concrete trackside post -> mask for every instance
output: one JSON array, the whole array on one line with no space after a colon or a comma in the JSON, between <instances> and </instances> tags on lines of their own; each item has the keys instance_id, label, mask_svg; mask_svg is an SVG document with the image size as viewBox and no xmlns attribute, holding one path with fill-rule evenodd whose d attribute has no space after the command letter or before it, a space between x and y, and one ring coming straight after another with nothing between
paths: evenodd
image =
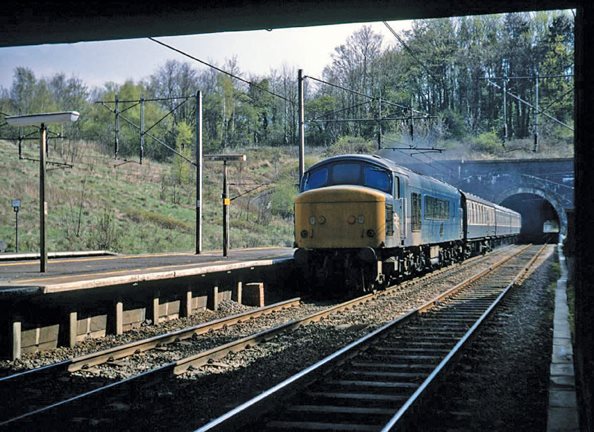
<instances>
[{"instance_id":1,"label":"concrete trackside post","mask_svg":"<svg viewBox=\"0 0 594 432\"><path fill-rule=\"evenodd\" d=\"M115 303L115 323L114 327L116 336L117 335L119 335L123 334L123 312L124 314L123 306L123 302L120 300Z\"/></svg>"},{"instance_id":2,"label":"concrete trackside post","mask_svg":"<svg viewBox=\"0 0 594 432\"><path fill-rule=\"evenodd\" d=\"M13 321L12 324L11 353L10 360L16 360L21 358L22 348L22 323L19 321Z\"/></svg>"},{"instance_id":3,"label":"concrete trackside post","mask_svg":"<svg viewBox=\"0 0 594 432\"><path fill-rule=\"evenodd\" d=\"M242 296L243 284L240 280L237 284L235 289L233 293L232 300L240 304L242 304Z\"/></svg>"},{"instance_id":4,"label":"concrete trackside post","mask_svg":"<svg viewBox=\"0 0 594 432\"><path fill-rule=\"evenodd\" d=\"M243 304L249 306L264 307L265 303L264 292L264 283L260 282L254 283L246 283L243 291Z\"/></svg>"},{"instance_id":5,"label":"concrete trackside post","mask_svg":"<svg viewBox=\"0 0 594 432\"><path fill-rule=\"evenodd\" d=\"M219 302L219 294L218 296L219 287L217 286L213 286L208 297L208 304L207 308L216 311L218 310Z\"/></svg>"},{"instance_id":6,"label":"concrete trackside post","mask_svg":"<svg viewBox=\"0 0 594 432\"><path fill-rule=\"evenodd\" d=\"M193 299L192 290L188 289L185 294L185 298L182 301L182 308L181 312L183 317L190 317L192 313L192 305Z\"/></svg>"},{"instance_id":7,"label":"concrete trackside post","mask_svg":"<svg viewBox=\"0 0 594 432\"><path fill-rule=\"evenodd\" d=\"M68 315L68 347L72 348L76 345L77 341L78 331L78 315L76 311L71 311Z\"/></svg>"}]
</instances>

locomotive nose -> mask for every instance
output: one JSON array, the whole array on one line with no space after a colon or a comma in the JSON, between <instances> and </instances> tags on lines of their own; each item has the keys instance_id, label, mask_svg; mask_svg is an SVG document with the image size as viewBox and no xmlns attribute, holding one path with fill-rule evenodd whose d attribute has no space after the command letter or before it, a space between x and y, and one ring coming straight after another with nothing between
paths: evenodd
<instances>
[{"instance_id":1,"label":"locomotive nose","mask_svg":"<svg viewBox=\"0 0 594 432\"><path fill-rule=\"evenodd\" d=\"M378 247L385 239L385 207L386 199L384 194L378 191L364 187L343 185L327 187L304 192L295 199L295 241L298 248L353 248Z\"/></svg>"}]
</instances>

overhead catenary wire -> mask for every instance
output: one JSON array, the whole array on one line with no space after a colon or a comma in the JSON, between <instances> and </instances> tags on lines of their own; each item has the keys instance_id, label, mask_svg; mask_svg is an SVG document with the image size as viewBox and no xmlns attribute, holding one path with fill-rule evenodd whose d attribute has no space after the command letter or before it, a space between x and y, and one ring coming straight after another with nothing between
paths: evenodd
<instances>
[{"instance_id":1,"label":"overhead catenary wire","mask_svg":"<svg viewBox=\"0 0 594 432\"><path fill-rule=\"evenodd\" d=\"M402 46L411 57L422 67L433 80L437 83L444 85L443 80L435 76L423 62L418 58L414 52L390 25L385 21L383 21L384 24L388 29L395 37Z\"/></svg>"},{"instance_id":2,"label":"overhead catenary wire","mask_svg":"<svg viewBox=\"0 0 594 432\"><path fill-rule=\"evenodd\" d=\"M153 139L157 142L165 147L177 155L191 164L195 166L196 162L188 158L164 142L155 136L145 131L143 134ZM131 126L139 130L141 130L140 126L139 126L121 114L120 116L121 119ZM106 109L111 110L108 106L102 103L101 106L104 106Z\"/></svg>"},{"instance_id":3,"label":"overhead catenary wire","mask_svg":"<svg viewBox=\"0 0 594 432\"><path fill-rule=\"evenodd\" d=\"M350 110L370 103L368 100L364 102L353 105L348 106L348 107L337 110L333 110L327 111L322 114L311 119L305 120L311 122L313 121L324 120L324 116L325 117L329 115L338 114L342 112Z\"/></svg>"},{"instance_id":4,"label":"overhead catenary wire","mask_svg":"<svg viewBox=\"0 0 594 432\"><path fill-rule=\"evenodd\" d=\"M306 75L302 78L306 79L310 79L317 82L336 88L356 95L364 97L370 100L371 100L375 99L373 97L363 93L341 86L337 84L333 83L311 76Z\"/></svg>"},{"instance_id":5,"label":"overhead catenary wire","mask_svg":"<svg viewBox=\"0 0 594 432\"><path fill-rule=\"evenodd\" d=\"M182 155L171 147L156 137L149 133L149 131L161 123L161 122L189 100L190 97L185 97L183 101L176 106L163 116L150 127L141 134L144 136L148 136L152 138L165 147L192 164L195 165L195 162ZM120 115L127 110L117 112L119 116L127 123L133 126L139 130L142 128L135 124L125 117ZM111 109L105 101L96 101L102 106L111 111ZM171 133L173 131L167 131L167 133ZM178 99L183 99L181 98L175 98ZM125 161L126 163L129 161Z\"/></svg>"},{"instance_id":6,"label":"overhead catenary wire","mask_svg":"<svg viewBox=\"0 0 594 432\"><path fill-rule=\"evenodd\" d=\"M307 75L303 79L308 79L342 90L368 99L371 101L377 100L377 97L368 95L339 85L334 83L329 82L319 78ZM381 99L383 104L384 103L395 106L405 110L411 110L420 114L425 114L425 113L415 110L411 107L387 100Z\"/></svg>"},{"instance_id":7,"label":"overhead catenary wire","mask_svg":"<svg viewBox=\"0 0 594 432\"><path fill-rule=\"evenodd\" d=\"M453 176L453 171L449 168L440 162L432 158L424 153L417 153L428 157L432 162L428 162L420 159L413 154L406 153L406 151L399 148L391 147L387 147L383 150L390 150L399 152L410 158L417 160L419 163L427 165L433 168L436 168L447 174L449 176ZM415 150L415 148L411 146L410 150Z\"/></svg>"},{"instance_id":8,"label":"overhead catenary wire","mask_svg":"<svg viewBox=\"0 0 594 432\"><path fill-rule=\"evenodd\" d=\"M556 99L552 101L548 104L541 108L538 112L539 113L540 113L546 110L556 103L560 102L564 99L570 94L574 93L574 88L572 87L567 91L565 92Z\"/></svg>"},{"instance_id":9,"label":"overhead catenary wire","mask_svg":"<svg viewBox=\"0 0 594 432\"><path fill-rule=\"evenodd\" d=\"M171 100L182 99L187 99L195 96L171 96L171 97L149 98L145 98L144 101L147 102L167 101ZM135 99L136 100L118 100L119 103L134 103L138 104L139 100ZM97 101L97 103L101 102L108 103L113 103L116 101Z\"/></svg>"},{"instance_id":10,"label":"overhead catenary wire","mask_svg":"<svg viewBox=\"0 0 594 432\"><path fill-rule=\"evenodd\" d=\"M189 100L185 99L173 108L167 113L164 115L151 126L143 132L146 134L155 127L163 121L164 119L173 114L174 110L175 111L182 106Z\"/></svg>"},{"instance_id":11,"label":"overhead catenary wire","mask_svg":"<svg viewBox=\"0 0 594 432\"><path fill-rule=\"evenodd\" d=\"M253 87L258 89L271 95L279 98L295 106L295 102L285 96L276 93L266 88L246 79L224 70L207 62L189 54L183 51L168 44L158 40L152 37L147 38L154 42L180 54L211 68L232 78L245 83Z\"/></svg>"},{"instance_id":12,"label":"overhead catenary wire","mask_svg":"<svg viewBox=\"0 0 594 432\"><path fill-rule=\"evenodd\" d=\"M254 83L241 77L231 73L187 53L168 44L149 36L150 40L169 49L200 63L228 76L281 99L293 105L296 103L285 96L280 95ZM340 89L347 92L366 98L370 101L374 101L379 98L371 96L315 77L309 76L305 76L305 78ZM423 118L430 118L429 114L414 109L414 108L390 101L381 99L382 103L400 108L406 110L410 110L411 114L416 113L423 115ZM388 117L384 119L364 119L368 121L396 120ZM357 104L336 112L345 111L362 105L364 104ZM164 145L179 155L175 150L161 142ZM127 123L132 124L129 120L122 117ZM423 65L429 74L432 73ZM393 31L389 25L385 23L389 29ZM316 121L318 117L308 121ZM150 136L160 142L156 137ZM322 117L329 114L326 112ZM138 126L133 124L134 127L138 128ZM183 158L193 163L185 157ZM407 50L410 50L405 44ZM411 50L411 54L414 55Z\"/></svg>"},{"instance_id":13,"label":"overhead catenary wire","mask_svg":"<svg viewBox=\"0 0 594 432\"><path fill-rule=\"evenodd\" d=\"M188 158L170 146L160 139L153 135L145 131L143 134L151 138L171 151L178 156L195 166L196 162ZM125 122L139 130L141 130L141 127L137 125L130 120L123 116L120 116Z\"/></svg>"},{"instance_id":14,"label":"overhead catenary wire","mask_svg":"<svg viewBox=\"0 0 594 432\"><path fill-rule=\"evenodd\" d=\"M574 128L561 121L547 113L541 110L537 110L537 114L541 114L557 123L566 128L574 132ZM514 94L507 90L506 93L513 98L526 105L535 111L535 106L526 101L520 97ZM497 84L489 79L486 79L487 83L488 83L499 89L503 88Z\"/></svg>"},{"instance_id":15,"label":"overhead catenary wire","mask_svg":"<svg viewBox=\"0 0 594 432\"><path fill-rule=\"evenodd\" d=\"M528 75L526 76L516 76L510 77L502 76L504 77L491 76L487 78L478 78L481 79L504 79L508 80L519 79L531 79L529 80L537 79L541 79L564 78L570 78L574 76L574 74L550 74L540 75L539 73L538 77Z\"/></svg>"}]
</instances>

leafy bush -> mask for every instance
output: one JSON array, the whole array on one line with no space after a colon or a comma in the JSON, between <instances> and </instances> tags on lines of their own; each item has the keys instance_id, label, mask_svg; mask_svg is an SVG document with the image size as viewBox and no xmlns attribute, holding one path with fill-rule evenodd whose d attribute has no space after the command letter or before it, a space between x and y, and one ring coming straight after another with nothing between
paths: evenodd
<instances>
[{"instance_id":1,"label":"leafy bush","mask_svg":"<svg viewBox=\"0 0 594 432\"><path fill-rule=\"evenodd\" d=\"M109 250L116 251L120 249L119 238L120 240L120 234L116 224L115 218L113 210L103 209L99 214L93 227L90 238L88 240L87 246L94 249L103 250Z\"/></svg>"},{"instance_id":2,"label":"leafy bush","mask_svg":"<svg viewBox=\"0 0 594 432\"><path fill-rule=\"evenodd\" d=\"M144 224L148 222L153 223L164 229L181 230L182 232L193 233L194 225L184 221L181 221L175 218L165 214L149 211L142 209L128 209L126 212L129 217L135 222Z\"/></svg>"},{"instance_id":3,"label":"leafy bush","mask_svg":"<svg viewBox=\"0 0 594 432\"><path fill-rule=\"evenodd\" d=\"M362 137L350 136L347 135L340 138L333 144L326 149L325 154L327 156L358 153L363 154L373 153L375 150L375 144Z\"/></svg>"},{"instance_id":4,"label":"leafy bush","mask_svg":"<svg viewBox=\"0 0 594 432\"><path fill-rule=\"evenodd\" d=\"M445 132L446 138L454 138L459 139L464 137L467 133L466 127L464 119L461 114L454 111L450 109L448 109L443 112L442 116L446 131Z\"/></svg>"},{"instance_id":5,"label":"leafy bush","mask_svg":"<svg viewBox=\"0 0 594 432\"><path fill-rule=\"evenodd\" d=\"M297 188L295 184L295 179L287 178L278 182L271 196L271 210L272 214L287 218L291 217L293 213L293 205L294 199L297 193Z\"/></svg>"},{"instance_id":6,"label":"leafy bush","mask_svg":"<svg viewBox=\"0 0 594 432\"><path fill-rule=\"evenodd\" d=\"M472 140L471 145L473 150L478 151L484 152L492 154L496 153L502 146L501 140L494 131L482 133Z\"/></svg>"}]
</instances>

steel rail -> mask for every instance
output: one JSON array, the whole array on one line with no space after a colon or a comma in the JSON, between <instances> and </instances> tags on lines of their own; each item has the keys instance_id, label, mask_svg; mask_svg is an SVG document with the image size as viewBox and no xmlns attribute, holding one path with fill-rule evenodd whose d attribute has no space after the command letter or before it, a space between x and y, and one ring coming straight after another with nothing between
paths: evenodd
<instances>
[{"instance_id":1,"label":"steel rail","mask_svg":"<svg viewBox=\"0 0 594 432\"><path fill-rule=\"evenodd\" d=\"M9 375L0 378L0 386L6 383L12 384L20 379L27 379L33 376L48 375L53 374L57 372L61 372L67 368L71 361L72 360L64 360L59 362L19 372Z\"/></svg>"},{"instance_id":2,"label":"steel rail","mask_svg":"<svg viewBox=\"0 0 594 432\"><path fill-rule=\"evenodd\" d=\"M135 385L142 381L158 375L177 375L185 373L190 367L198 367L207 363L211 360L220 359L229 353L238 351L268 340L280 334L290 330L294 330L308 323L319 321L334 313L358 306L380 296L385 296L404 287L431 279L445 272L453 270L457 266L481 261L489 258L489 256L478 256L391 287L385 290L359 297L276 327L223 345L133 376L86 392L56 403L46 406L25 414L0 422L0 426L27 419L33 416L69 406L73 403L95 396L101 395L111 389L121 388L128 385ZM238 323L249 318L254 315L260 316L266 311L271 312L272 308L281 309L287 308L295 302L300 302L299 297L287 301L278 303L259 310L243 313L186 329L116 347L44 367L48 369L52 366L70 371L77 371L87 366L100 364L109 361L189 337L197 333L205 333L214 328L223 328L233 322ZM26 376L37 369L14 375L21 375Z\"/></svg>"},{"instance_id":3,"label":"steel rail","mask_svg":"<svg viewBox=\"0 0 594 432\"><path fill-rule=\"evenodd\" d=\"M526 251L531 246L529 245L504 258L484 271L467 279L419 307L408 312L330 355L257 396L199 428L195 432L203 432L217 430L236 430L263 413L270 411L275 407L279 405L284 396L297 392L301 388L315 381L327 372L328 368L342 364L366 348L370 342L377 339L414 318L421 315L447 298L453 296L463 288L492 272L510 260Z\"/></svg>"},{"instance_id":4,"label":"steel rail","mask_svg":"<svg viewBox=\"0 0 594 432\"><path fill-rule=\"evenodd\" d=\"M417 389L394 415L384 426L380 431L385 432L393 430L405 417L409 413L419 404L422 396L428 392L431 387L456 357L460 356L462 350L473 337L478 329L492 313L502 300L509 292L522 278L528 271L536 260L540 256L547 245L545 244L539 250L514 278L502 291L497 297L455 345Z\"/></svg>"},{"instance_id":5,"label":"steel rail","mask_svg":"<svg viewBox=\"0 0 594 432\"><path fill-rule=\"evenodd\" d=\"M239 351L259 343L265 342L285 332L295 330L304 325L314 322L320 321L332 314L352 308L368 302L376 297L377 293L371 293L366 295L344 302L326 309L272 328L231 342L180 360L175 363L174 374L178 375L184 373L191 367L198 367L208 363L208 361L222 358L230 353Z\"/></svg>"},{"instance_id":6,"label":"steel rail","mask_svg":"<svg viewBox=\"0 0 594 432\"><path fill-rule=\"evenodd\" d=\"M107 390L114 389L121 389L123 385L136 384L140 383L142 379L149 377L153 379L159 374L163 374L171 370L170 365L166 365L159 368L150 370L126 379L93 389L84 393L52 404L0 422L0 426L4 426L15 423L22 420L29 420L36 415L43 414L70 406L73 403L101 394L105 394Z\"/></svg>"},{"instance_id":7,"label":"steel rail","mask_svg":"<svg viewBox=\"0 0 594 432\"><path fill-rule=\"evenodd\" d=\"M23 420L29 420L36 415L43 414L56 410L68 408L73 404L89 398L101 396L106 397L108 390L121 389L125 386L134 385L140 385L144 380L153 379L158 376L177 375L184 373L190 368L205 364L211 359L218 359L231 352L235 352L262 342L287 331L296 329L307 323L321 320L333 313L351 308L369 301L376 295L372 293L340 304L309 315L301 319L297 319L253 335L248 336L180 360L166 364L120 381L103 386L35 410L0 422L0 426L14 423Z\"/></svg>"},{"instance_id":8,"label":"steel rail","mask_svg":"<svg viewBox=\"0 0 594 432\"><path fill-rule=\"evenodd\" d=\"M68 367L68 371L73 372L90 366L99 364L118 359L142 352L185 339L189 338L195 335L199 335L241 323L246 320L253 319L281 310L298 306L302 300L298 297L284 301L250 311L219 319L176 331L163 335L156 336L98 352L75 358Z\"/></svg>"},{"instance_id":9,"label":"steel rail","mask_svg":"<svg viewBox=\"0 0 594 432\"><path fill-rule=\"evenodd\" d=\"M460 262L457 262L450 265L424 274L420 276L416 276L411 279L409 279L399 282L395 285L390 286L384 290L374 293L379 296L392 294L395 291L400 291L404 288L431 280L443 275L443 274L457 270L458 267L463 266L467 266L470 264L477 264L483 261L485 261L496 256L495 252L485 255L478 255ZM502 253L509 249L509 246L502 247L497 253Z\"/></svg>"},{"instance_id":10,"label":"steel rail","mask_svg":"<svg viewBox=\"0 0 594 432\"><path fill-rule=\"evenodd\" d=\"M15 385L19 380L30 379L36 375L40 377L52 376L59 373L77 371L87 367L101 364L142 352L185 339L190 337L237 324L247 320L252 319L281 310L299 305L302 300L298 297L252 310L178 330L165 334L124 344L96 352L21 372L0 378L0 390L4 384Z\"/></svg>"},{"instance_id":11,"label":"steel rail","mask_svg":"<svg viewBox=\"0 0 594 432\"><path fill-rule=\"evenodd\" d=\"M168 333L114 347L51 364L5 376L0 378L0 389L3 383L11 384L19 379L27 379L36 374L43 375L49 375L66 371L72 372L98 365L152 349L164 345L191 337L196 334L202 334L228 326L240 323L245 320L256 318L265 314L286 308L297 306L302 299L298 297L261 308L193 326ZM457 266L470 264L476 261L481 261L489 258L489 255L473 257L460 263L454 264L388 288L375 294L380 296L388 295L392 292L435 277L452 270Z\"/></svg>"},{"instance_id":12,"label":"steel rail","mask_svg":"<svg viewBox=\"0 0 594 432\"><path fill-rule=\"evenodd\" d=\"M355 307L368 302L378 297L388 295L397 290L401 289L401 285L395 285L383 291L368 294L339 304L329 308L275 327L256 334L245 337L183 359L178 360L175 364L174 371L175 375L183 374L191 367L199 367L205 365L210 361L220 359L230 353L239 351L259 343L265 342L287 331L295 330L303 325L322 320L329 315ZM420 278L409 282L409 285L417 283L424 280L435 276L436 274L451 268L448 267L437 272L428 274ZM439 296L431 301L435 303L450 295L450 290L444 295ZM497 265L488 267L492 269L512 258L508 257Z\"/></svg>"},{"instance_id":13,"label":"steel rail","mask_svg":"<svg viewBox=\"0 0 594 432\"><path fill-rule=\"evenodd\" d=\"M230 353L239 351L259 343L265 342L273 338L286 331L295 330L303 325L322 320L331 314L361 305L381 296L385 296L401 288L399 284L382 291L368 294L339 304L329 308L264 331L197 354L193 356L178 360L175 364L174 371L175 375L183 374L191 367L199 367L206 364L210 361L220 359ZM430 301L432 305L450 295L452 289ZM431 273L409 282L409 284L414 284L436 275ZM506 258L497 264L489 267L490 271L513 257L506 257ZM448 267L437 272L441 273L444 270L452 270ZM470 278L470 283L476 279ZM525 248L516 254L522 253ZM460 286L459 283L454 289ZM429 306L426 303L423 307Z\"/></svg>"},{"instance_id":14,"label":"steel rail","mask_svg":"<svg viewBox=\"0 0 594 432\"><path fill-rule=\"evenodd\" d=\"M477 281L495 270L522 253L531 247L531 245L527 245L519 250L517 253L508 256L494 264L488 268L460 283L431 300L419 308L419 312L423 313L429 310L439 303L447 298L451 297L474 282Z\"/></svg>"}]
</instances>

